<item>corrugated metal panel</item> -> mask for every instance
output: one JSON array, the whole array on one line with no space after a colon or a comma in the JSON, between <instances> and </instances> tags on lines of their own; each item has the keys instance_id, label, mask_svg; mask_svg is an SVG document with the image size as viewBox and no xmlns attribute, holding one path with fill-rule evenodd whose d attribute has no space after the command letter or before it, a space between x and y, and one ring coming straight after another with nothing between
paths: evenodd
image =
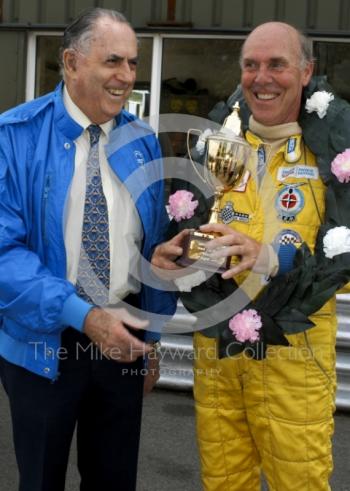
<instances>
[{"instance_id":1,"label":"corrugated metal panel","mask_svg":"<svg viewBox=\"0 0 350 491\"><path fill-rule=\"evenodd\" d=\"M18 22L18 0L3 0L3 22L6 23Z\"/></svg>"},{"instance_id":2,"label":"corrugated metal panel","mask_svg":"<svg viewBox=\"0 0 350 491\"><path fill-rule=\"evenodd\" d=\"M210 29L214 28L229 30L251 28L260 23L272 20L288 21L302 29L320 31L350 31L350 9L349 0L333 0L331 10L329 6L329 0L266 0L262 2L258 0L177 0L176 7L176 22L192 22L194 29ZM146 27L150 21L164 22L167 18L167 0L97 0L3 0L4 4L3 19L4 23L61 24L68 22L82 10L88 7L97 6L116 9L123 12L134 26L139 28Z\"/></svg>"},{"instance_id":3,"label":"corrugated metal panel","mask_svg":"<svg viewBox=\"0 0 350 491\"><path fill-rule=\"evenodd\" d=\"M178 390L192 390L193 384L193 351L192 336L186 335L164 334L162 338L161 376L157 385L158 387ZM338 409L350 410L350 295L339 295L337 303L338 326L337 343L337 389L336 404ZM186 331L191 332L194 321L194 317L187 313L180 303L177 312L173 319L168 325L167 332Z\"/></svg>"},{"instance_id":4,"label":"corrugated metal panel","mask_svg":"<svg viewBox=\"0 0 350 491\"><path fill-rule=\"evenodd\" d=\"M18 23L25 24L29 23L36 24L53 24L57 25L67 23L71 20L81 11L89 7L99 6L108 8L112 8L123 11L123 3L132 6L132 0L99 0L64 0L60 1L54 0L4 0L4 12L3 21L7 23Z\"/></svg>"},{"instance_id":5,"label":"corrugated metal panel","mask_svg":"<svg viewBox=\"0 0 350 491\"><path fill-rule=\"evenodd\" d=\"M347 294L337 295L337 308L338 326L337 345L339 349L346 350L350 352L350 295Z\"/></svg>"},{"instance_id":6,"label":"corrugated metal panel","mask_svg":"<svg viewBox=\"0 0 350 491\"><path fill-rule=\"evenodd\" d=\"M153 21L153 0L143 0L142 4L142 8L140 8L140 1L134 0L130 6L128 1L126 1L122 11L126 16L129 20L132 19L131 24L136 28L141 28L147 25L147 23ZM161 12L161 7L158 14L162 15Z\"/></svg>"},{"instance_id":7,"label":"corrugated metal panel","mask_svg":"<svg viewBox=\"0 0 350 491\"><path fill-rule=\"evenodd\" d=\"M253 13L252 26L254 26L268 21L275 20L275 16L276 10L275 11L276 3L277 2L269 0L265 2L253 2L253 8L252 6Z\"/></svg>"},{"instance_id":8,"label":"corrugated metal panel","mask_svg":"<svg viewBox=\"0 0 350 491\"><path fill-rule=\"evenodd\" d=\"M332 8L325 9L321 7L322 2L315 7L315 26L320 30L326 29L335 30L339 29L340 19L340 1L332 2Z\"/></svg>"},{"instance_id":9,"label":"corrugated metal panel","mask_svg":"<svg viewBox=\"0 0 350 491\"><path fill-rule=\"evenodd\" d=\"M151 4L151 8L150 15L151 20L155 22L160 20L163 18L163 14L162 10L164 9L164 4L159 0L152 0ZM164 19L166 16L165 11L164 13Z\"/></svg>"},{"instance_id":10,"label":"corrugated metal panel","mask_svg":"<svg viewBox=\"0 0 350 491\"><path fill-rule=\"evenodd\" d=\"M2 33L1 32L0 51L0 57L4 73L1 76L1 88L0 109L0 113L5 110L24 101L25 65L24 55L25 51L26 37L25 33L16 31L15 32L7 31Z\"/></svg>"},{"instance_id":11,"label":"corrugated metal panel","mask_svg":"<svg viewBox=\"0 0 350 491\"><path fill-rule=\"evenodd\" d=\"M338 328L337 341L337 381L338 385L337 398L337 408L350 410L350 295L339 295L337 301Z\"/></svg>"},{"instance_id":12,"label":"corrugated metal panel","mask_svg":"<svg viewBox=\"0 0 350 491\"><path fill-rule=\"evenodd\" d=\"M193 352L192 337L190 336L178 335L165 335L162 337L161 360L161 377L157 384L157 387L176 390L191 391L193 386Z\"/></svg>"},{"instance_id":13,"label":"corrugated metal panel","mask_svg":"<svg viewBox=\"0 0 350 491\"><path fill-rule=\"evenodd\" d=\"M192 339L193 325L195 321L195 317L189 314L180 301L178 303L177 310L175 315L171 321L166 325L162 336L161 359L160 368L161 366L161 377L157 384L158 387L177 390L192 390L193 384L193 346ZM178 332L183 334L168 334ZM190 333L186 336L182 333Z\"/></svg>"},{"instance_id":14,"label":"corrugated metal panel","mask_svg":"<svg viewBox=\"0 0 350 491\"><path fill-rule=\"evenodd\" d=\"M63 24L67 22L67 3L63 1L51 0L47 0L44 2L42 2L40 21L45 23L52 24Z\"/></svg>"},{"instance_id":15,"label":"corrugated metal panel","mask_svg":"<svg viewBox=\"0 0 350 491\"><path fill-rule=\"evenodd\" d=\"M350 4L349 0L341 0L340 11L340 16L339 29L345 29L350 30Z\"/></svg>"},{"instance_id":16,"label":"corrugated metal panel","mask_svg":"<svg viewBox=\"0 0 350 491\"><path fill-rule=\"evenodd\" d=\"M195 1L191 1L191 17L190 21L192 22L194 27L199 28L212 27L213 22L212 15L212 0L202 0L202 3L200 4Z\"/></svg>"},{"instance_id":17,"label":"corrugated metal panel","mask_svg":"<svg viewBox=\"0 0 350 491\"><path fill-rule=\"evenodd\" d=\"M306 27L310 29L312 29L316 27L317 23L317 14L318 0L308 0L310 1L306 2L307 6L306 15Z\"/></svg>"},{"instance_id":18,"label":"corrugated metal panel","mask_svg":"<svg viewBox=\"0 0 350 491\"><path fill-rule=\"evenodd\" d=\"M30 1L27 2L22 0L14 0L13 12L14 14L14 20L16 23L16 19L20 23L24 22L29 23L39 23L40 21L39 4L38 0Z\"/></svg>"},{"instance_id":19,"label":"corrugated metal panel","mask_svg":"<svg viewBox=\"0 0 350 491\"><path fill-rule=\"evenodd\" d=\"M305 0L295 0L292 2L288 2L290 1L285 2L285 18L280 20L287 21L301 29L305 29L307 26L307 10L309 2L305 2Z\"/></svg>"},{"instance_id":20,"label":"corrugated metal panel","mask_svg":"<svg viewBox=\"0 0 350 491\"><path fill-rule=\"evenodd\" d=\"M241 1L237 0L233 2L228 0L223 0L221 23L216 26L219 28L230 29L241 28L242 26L246 27L250 26L249 22L251 17L251 1Z\"/></svg>"}]
</instances>

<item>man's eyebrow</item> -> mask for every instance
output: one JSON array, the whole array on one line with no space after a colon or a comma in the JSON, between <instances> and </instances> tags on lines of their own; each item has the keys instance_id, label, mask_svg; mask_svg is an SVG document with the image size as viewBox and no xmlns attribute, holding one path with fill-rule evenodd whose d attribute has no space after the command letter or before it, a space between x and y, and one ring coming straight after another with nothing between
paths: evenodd
<instances>
[{"instance_id":1,"label":"man's eyebrow","mask_svg":"<svg viewBox=\"0 0 350 491\"><path fill-rule=\"evenodd\" d=\"M123 59L127 58L114 53L111 54L107 56L107 58L108 61L113 61L115 62L125 60ZM137 57L128 58L126 59L130 62L136 62L138 61L138 57L136 56Z\"/></svg>"},{"instance_id":2,"label":"man's eyebrow","mask_svg":"<svg viewBox=\"0 0 350 491\"><path fill-rule=\"evenodd\" d=\"M280 63L284 63L284 64L288 63L288 61L285 57L281 56L282 57L273 57L268 60L268 63L276 63L276 62ZM243 58L242 62L245 63L259 63L256 59L247 57L245 58Z\"/></svg>"},{"instance_id":3,"label":"man's eyebrow","mask_svg":"<svg viewBox=\"0 0 350 491\"><path fill-rule=\"evenodd\" d=\"M282 57L274 57L270 59L270 62L280 62L287 63L288 61L285 57L281 56Z\"/></svg>"}]
</instances>

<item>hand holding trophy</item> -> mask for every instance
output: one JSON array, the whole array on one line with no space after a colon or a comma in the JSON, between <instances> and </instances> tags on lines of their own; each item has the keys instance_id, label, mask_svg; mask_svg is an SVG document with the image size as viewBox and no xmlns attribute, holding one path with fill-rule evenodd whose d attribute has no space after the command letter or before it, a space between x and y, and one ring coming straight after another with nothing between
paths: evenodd
<instances>
[{"instance_id":1,"label":"hand holding trophy","mask_svg":"<svg viewBox=\"0 0 350 491\"><path fill-rule=\"evenodd\" d=\"M239 115L239 105L237 102L233 107L232 113L226 118L220 131L211 135L206 138L204 169L204 176L198 171L192 159L189 144L189 138L192 133L198 132L198 130L189 129L187 137L188 153L193 167L203 182L212 187L214 191L214 203L211 209L209 223L220 223L220 201L224 193L230 190L241 178L251 154L251 148L241 135L241 121ZM175 262L184 267L189 266L209 271L217 271L222 272L229 268L230 258L213 258L212 253L206 250L206 243L216 237L214 234L203 233L194 229L186 238L184 245L184 254Z\"/></svg>"}]
</instances>

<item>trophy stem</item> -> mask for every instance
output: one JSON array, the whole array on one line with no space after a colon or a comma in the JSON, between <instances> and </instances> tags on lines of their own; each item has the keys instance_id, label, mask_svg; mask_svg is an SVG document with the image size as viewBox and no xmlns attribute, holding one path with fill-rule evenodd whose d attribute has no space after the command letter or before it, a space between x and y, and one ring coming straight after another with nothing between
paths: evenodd
<instances>
[{"instance_id":1,"label":"trophy stem","mask_svg":"<svg viewBox=\"0 0 350 491\"><path fill-rule=\"evenodd\" d=\"M218 223L220 223L220 202L222 197L224 193L223 189L220 190L216 189L214 193L214 203L211 209L210 213L209 224Z\"/></svg>"},{"instance_id":2,"label":"trophy stem","mask_svg":"<svg viewBox=\"0 0 350 491\"><path fill-rule=\"evenodd\" d=\"M175 260L177 264L183 267L191 267L195 269L199 269L212 272L221 273L229 269L230 265L231 257L213 257L211 252L206 247L206 243L220 236L221 234L217 232L205 233L198 230L191 230L188 236L185 237L183 245L184 254ZM210 215L209 224L220 223L220 202L226 188L223 185L218 188L215 188L214 197L214 203L210 211Z\"/></svg>"}]
</instances>

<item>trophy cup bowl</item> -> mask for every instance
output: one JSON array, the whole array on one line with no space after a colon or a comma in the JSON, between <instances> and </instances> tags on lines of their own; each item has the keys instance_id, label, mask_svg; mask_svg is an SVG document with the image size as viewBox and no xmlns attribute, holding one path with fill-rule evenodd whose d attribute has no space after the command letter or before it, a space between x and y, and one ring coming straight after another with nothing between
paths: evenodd
<instances>
[{"instance_id":1,"label":"trophy cup bowl","mask_svg":"<svg viewBox=\"0 0 350 491\"><path fill-rule=\"evenodd\" d=\"M202 180L214 190L214 203L211 209L210 214L209 223L220 223L220 201L224 193L230 190L241 178L251 154L251 146L241 137L236 135L229 131L222 131L206 137L206 150L204 164L204 177L199 173L192 160L190 150L189 153L190 159L195 170ZM219 235L203 233L196 230L190 232L183 245L183 255L176 260L178 264L185 267L188 266L209 271L222 272L229 268L231 257L216 258L212 257L212 252L206 251L206 243Z\"/></svg>"},{"instance_id":2,"label":"trophy cup bowl","mask_svg":"<svg viewBox=\"0 0 350 491\"><path fill-rule=\"evenodd\" d=\"M242 175L245 168L246 163L250 156L251 148L247 142L241 137L233 135L229 136L223 133L218 133L207 138L207 143L205 165L204 169L206 182L214 188L215 192L219 192L221 195L232 188Z\"/></svg>"}]
</instances>

